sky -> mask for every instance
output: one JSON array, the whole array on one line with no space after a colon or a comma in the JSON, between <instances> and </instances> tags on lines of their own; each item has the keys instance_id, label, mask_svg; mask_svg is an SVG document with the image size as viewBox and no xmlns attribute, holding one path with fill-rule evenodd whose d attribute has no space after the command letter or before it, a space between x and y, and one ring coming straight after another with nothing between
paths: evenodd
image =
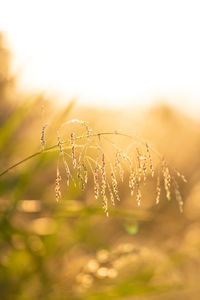
<instances>
[{"instance_id":1,"label":"sky","mask_svg":"<svg viewBox=\"0 0 200 300\"><path fill-rule=\"evenodd\" d=\"M186 111L200 116L200 41L199 37L200 23L200 1L188 0L136 0L40 0L0 0L0 29L5 32L13 52L13 69L20 72L20 86L27 89L36 88L45 89L49 92L58 92L60 96L60 101L66 102L72 97L77 97L80 103L113 107L124 107L129 105L141 107L146 107L157 101L163 100L172 103Z\"/></svg>"}]
</instances>

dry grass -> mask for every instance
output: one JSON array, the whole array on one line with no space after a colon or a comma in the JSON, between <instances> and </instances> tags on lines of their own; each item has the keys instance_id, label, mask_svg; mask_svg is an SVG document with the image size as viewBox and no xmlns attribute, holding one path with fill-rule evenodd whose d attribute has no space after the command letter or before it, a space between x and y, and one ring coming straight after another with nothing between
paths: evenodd
<instances>
[{"instance_id":1,"label":"dry grass","mask_svg":"<svg viewBox=\"0 0 200 300\"><path fill-rule=\"evenodd\" d=\"M128 183L131 196L135 196L136 202L139 207L142 199L141 186L146 184L146 180L151 180L152 177L157 177L157 184L155 188L157 193L155 203L158 205L162 187L165 191L166 195L166 199L171 200L171 193L174 193L181 212L183 211L183 203L177 180L186 181L185 177L167 163L167 160L163 157L151 146L146 141L140 140L132 142L128 145L128 153L112 140L105 139L105 136L110 135L113 139L118 136L122 136L128 139L134 140L134 137L122 133L116 132L93 133L87 122L79 120L70 120L65 125L77 123L86 129L86 133L82 135L76 136L74 132L70 132L70 142L66 139L61 142L59 137L58 144L60 151L59 156L62 156L63 161L67 176L67 185L71 177L75 185L77 177L83 191L88 183L88 168L93 175L94 195L96 199L101 198L106 215L108 215L108 207L115 204L115 200L120 201L118 182L124 180L124 174L129 178ZM111 155L107 156L106 145L107 143L112 147ZM72 161L72 167L70 171L69 165ZM70 153L69 144L71 144L71 155ZM156 167L154 171L154 163Z\"/></svg>"},{"instance_id":2,"label":"dry grass","mask_svg":"<svg viewBox=\"0 0 200 300\"><path fill-rule=\"evenodd\" d=\"M60 173L60 168L64 166L65 172L65 178L67 187L72 182L76 187L77 183L84 192L91 176L87 173L91 172L93 178L94 192L94 197L101 200L103 209L108 217L110 204L115 206L115 200L120 202L119 189L119 181L123 181L125 175L128 180L128 186L132 197L135 196L135 201L139 207L143 197L141 188L147 181L156 176L157 183L155 187L156 193L155 203L159 204L160 194L164 188L167 200L171 200L171 194L174 193L181 213L183 210L183 202L179 187L178 179L186 183L185 177L178 171L174 168L170 166L166 159L144 140L116 131L112 132L93 132L86 121L74 119L63 124L58 131L57 144L50 147L46 148L45 131L47 124L42 127L41 138L41 152L38 152L12 166L0 174L0 177L9 170L26 161L42 153L54 150L59 152L57 163L57 171L55 189L56 201L61 200L61 185L62 179ZM112 138L123 137L132 141L127 146L128 152L121 148ZM85 130L78 136L75 131L80 132L80 127ZM63 131L64 127L64 134L62 133L63 138L62 140L59 132ZM107 155L108 146L112 148ZM112 140L107 139L107 136L111 136ZM72 125L73 129L69 127Z\"/></svg>"}]
</instances>

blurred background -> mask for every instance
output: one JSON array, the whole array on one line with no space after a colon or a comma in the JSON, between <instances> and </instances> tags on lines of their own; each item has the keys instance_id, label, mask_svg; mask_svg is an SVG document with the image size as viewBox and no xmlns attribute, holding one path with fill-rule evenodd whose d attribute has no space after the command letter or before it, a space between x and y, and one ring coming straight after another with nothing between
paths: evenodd
<instances>
[{"instance_id":1,"label":"blurred background","mask_svg":"<svg viewBox=\"0 0 200 300\"><path fill-rule=\"evenodd\" d=\"M137 207L135 199L131 197L126 180L118 183L121 201L110 209L110 216L106 218L101 201L95 199L92 172L88 174L88 184L84 191L72 182L67 188L62 167L61 174L63 181L61 185L62 195L60 201L56 202L55 191L56 171L59 153L58 149L39 154L0 177L0 299L32 299L165 299L199 299L200 259L200 155L200 96L199 73L200 67L198 35L199 23L198 12L199 6L198 1L109 1L21 1L6 1L1 4L0 23L0 173L24 158L41 150L42 128L48 123L45 129L45 148L57 144L57 132L63 123L72 119L86 120L95 132L111 132L117 130L146 140L187 178L188 183L179 183L184 202L184 211L181 215L174 194L168 202L162 188L160 204L155 206L156 190L156 178L147 177L147 182L143 189L141 207ZM128 146L128 140L115 136L109 139L126 150ZM65 129L74 130L77 134L83 134L83 128L73 124ZM113 157L112 147L106 147L108 156ZM63 141L65 132L60 132Z\"/></svg>"}]
</instances>

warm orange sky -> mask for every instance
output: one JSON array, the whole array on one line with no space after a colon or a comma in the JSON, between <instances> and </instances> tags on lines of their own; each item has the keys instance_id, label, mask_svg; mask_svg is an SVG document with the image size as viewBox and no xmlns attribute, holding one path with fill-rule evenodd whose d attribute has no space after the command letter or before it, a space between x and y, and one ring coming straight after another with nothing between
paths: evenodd
<instances>
[{"instance_id":1,"label":"warm orange sky","mask_svg":"<svg viewBox=\"0 0 200 300\"><path fill-rule=\"evenodd\" d=\"M1 1L0 18L0 28L6 32L15 54L15 66L23 69L21 83L27 87L41 87L51 91L58 90L63 98L67 100L72 96L78 96L81 100L100 105L121 106L132 104L139 106L150 105L153 100L164 99L181 107L190 112L200 113L200 44L199 40L200 20L200 1L169 0L165 1L159 0L102 0L98 1L92 0L33 0L15 0Z\"/></svg>"}]
</instances>

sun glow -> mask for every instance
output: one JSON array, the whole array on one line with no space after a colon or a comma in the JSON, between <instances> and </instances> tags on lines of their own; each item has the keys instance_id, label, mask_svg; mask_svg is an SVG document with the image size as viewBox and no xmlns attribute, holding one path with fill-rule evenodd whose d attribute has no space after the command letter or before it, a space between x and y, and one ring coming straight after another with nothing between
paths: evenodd
<instances>
[{"instance_id":1,"label":"sun glow","mask_svg":"<svg viewBox=\"0 0 200 300\"><path fill-rule=\"evenodd\" d=\"M147 0L134 1L124 0L103 0L99 1L89 0L82 1L42 0L29 1L23 0L14 1L8 0L1 3L0 20L0 28L7 33L15 54L14 59L15 70L20 68L21 72L20 86L31 88L43 88L49 91L59 91L65 101L73 96L77 96L82 100L104 105L121 106L125 104L146 104L154 99L163 98L176 103L180 102L190 109L199 108L200 90L200 45L198 40L200 24L199 12L200 6L199 1L187 1L175 0L171 1Z\"/></svg>"}]
</instances>

